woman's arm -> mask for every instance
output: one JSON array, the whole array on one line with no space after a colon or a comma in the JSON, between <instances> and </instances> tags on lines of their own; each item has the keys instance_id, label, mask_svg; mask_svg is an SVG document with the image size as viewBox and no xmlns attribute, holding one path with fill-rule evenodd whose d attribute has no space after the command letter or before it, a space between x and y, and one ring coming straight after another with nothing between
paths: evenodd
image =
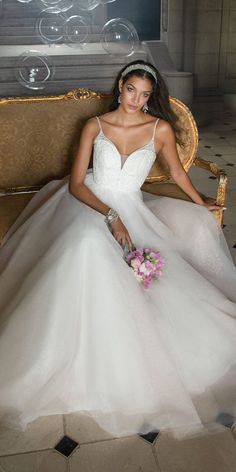
<instances>
[{"instance_id":1,"label":"woman's arm","mask_svg":"<svg viewBox=\"0 0 236 472\"><path fill-rule=\"evenodd\" d=\"M79 147L73 164L69 182L69 192L76 198L102 214L106 216L110 208L110 207L97 198L95 194L84 184L84 181L88 168L93 147L94 141L98 133L98 125L95 118L88 120L84 127L80 137ZM115 239L123 246L127 243L130 248L132 247L132 242L128 232L122 221L119 218L111 223L112 233Z\"/></svg>"},{"instance_id":2,"label":"woman's arm","mask_svg":"<svg viewBox=\"0 0 236 472\"><path fill-rule=\"evenodd\" d=\"M204 202L201 196L192 183L190 179L185 171L179 158L176 146L176 142L175 135L169 123L163 121L157 128L156 134L158 137L156 140L159 146L159 151L162 151L163 154L169 167L171 176L177 184L191 199L195 203L205 206L210 210L216 209L220 208L218 206L211 203Z\"/></svg>"},{"instance_id":3,"label":"woman's arm","mask_svg":"<svg viewBox=\"0 0 236 472\"><path fill-rule=\"evenodd\" d=\"M72 195L76 198L104 215L108 213L110 207L105 204L95 196L95 194L84 184L84 180L87 172L93 147L94 140L98 132L98 126L93 117L92 119L88 120L83 129L81 134L80 139L78 150L73 164L69 182L69 190Z\"/></svg>"}]
</instances>

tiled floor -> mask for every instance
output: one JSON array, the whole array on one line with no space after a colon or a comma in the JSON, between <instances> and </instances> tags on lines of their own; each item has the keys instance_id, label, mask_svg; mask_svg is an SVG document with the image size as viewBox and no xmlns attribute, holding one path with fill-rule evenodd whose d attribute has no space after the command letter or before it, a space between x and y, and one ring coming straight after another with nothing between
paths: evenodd
<instances>
[{"instance_id":1,"label":"tiled floor","mask_svg":"<svg viewBox=\"0 0 236 472\"><path fill-rule=\"evenodd\" d=\"M132 472L236 472L236 432L226 427L222 431L205 437L199 437L182 441L175 441L166 433L162 432L145 437L135 436L119 439L114 438L97 426L90 417L77 414L54 416L40 419L32 423L24 433L0 429L0 472ZM235 262L236 262L236 219L236 113L224 111L210 125L200 131L200 143L198 155L203 158L217 162L228 173L228 197L224 231ZM215 196L217 182L209 178L209 174L196 168L191 171L192 179L199 190L210 196Z\"/></svg>"}]
</instances>

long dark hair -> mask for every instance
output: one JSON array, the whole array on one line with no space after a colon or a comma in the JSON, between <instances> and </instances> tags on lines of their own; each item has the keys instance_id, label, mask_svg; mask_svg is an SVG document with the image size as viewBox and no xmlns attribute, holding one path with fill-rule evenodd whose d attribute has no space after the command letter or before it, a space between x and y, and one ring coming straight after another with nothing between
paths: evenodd
<instances>
[{"instance_id":1,"label":"long dark hair","mask_svg":"<svg viewBox=\"0 0 236 472\"><path fill-rule=\"evenodd\" d=\"M113 99L109 108L110 111L117 109L119 105L118 101L119 93L119 82L121 77L124 83L132 76L136 76L145 79L149 79L152 85L153 90L147 103L148 107L148 113L154 116L158 117L167 121L171 125L173 130L175 134L177 143L182 144L182 141L180 137L181 129L177 122L178 118L172 109L169 100L169 94L168 89L162 77L158 71L151 63L141 60L137 60L127 64L121 69L115 81L112 91ZM127 74L122 78L122 74L127 67L131 65L135 65L140 64L149 66L155 73L157 78L157 83L151 73L142 68L133 70Z\"/></svg>"}]
</instances>

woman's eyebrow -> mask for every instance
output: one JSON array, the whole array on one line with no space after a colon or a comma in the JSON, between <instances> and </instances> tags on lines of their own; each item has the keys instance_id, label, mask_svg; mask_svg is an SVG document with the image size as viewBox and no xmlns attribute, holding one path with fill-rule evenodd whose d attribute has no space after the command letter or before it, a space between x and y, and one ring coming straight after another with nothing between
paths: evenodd
<instances>
[{"instance_id":1,"label":"woman's eyebrow","mask_svg":"<svg viewBox=\"0 0 236 472\"><path fill-rule=\"evenodd\" d=\"M127 83L127 85L131 86L135 89L137 88L131 83ZM146 90L148 91L142 91L145 93L151 93L151 90Z\"/></svg>"}]
</instances>

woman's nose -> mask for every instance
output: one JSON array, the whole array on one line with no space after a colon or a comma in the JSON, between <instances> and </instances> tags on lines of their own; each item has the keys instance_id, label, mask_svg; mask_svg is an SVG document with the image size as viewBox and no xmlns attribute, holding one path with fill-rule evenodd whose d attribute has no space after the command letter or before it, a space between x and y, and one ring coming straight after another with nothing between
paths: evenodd
<instances>
[{"instance_id":1,"label":"woman's nose","mask_svg":"<svg viewBox=\"0 0 236 472\"><path fill-rule=\"evenodd\" d=\"M137 95L133 97L133 103L136 105L140 104L139 103L139 98Z\"/></svg>"}]
</instances>

